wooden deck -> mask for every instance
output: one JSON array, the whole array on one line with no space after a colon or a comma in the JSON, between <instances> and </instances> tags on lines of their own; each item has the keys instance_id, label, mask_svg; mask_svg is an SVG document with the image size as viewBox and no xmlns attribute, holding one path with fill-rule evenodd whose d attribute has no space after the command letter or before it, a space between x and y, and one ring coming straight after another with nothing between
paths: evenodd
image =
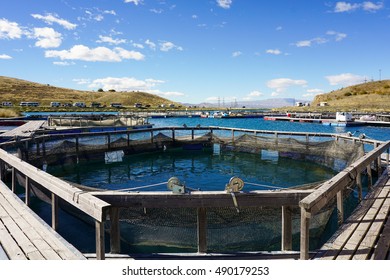
<instances>
[{"instance_id":1,"label":"wooden deck","mask_svg":"<svg viewBox=\"0 0 390 280\"><path fill-rule=\"evenodd\" d=\"M331 260L364 260L368 259L383 260L390 259L390 212L390 180L388 177L384 186L376 188L364 198L359 206L333 236L319 251L314 257L314 259Z\"/></svg>"},{"instance_id":2,"label":"wooden deck","mask_svg":"<svg viewBox=\"0 0 390 280\"><path fill-rule=\"evenodd\" d=\"M30 137L34 135L37 130L41 128L46 121L30 121L25 124L8 131L5 132L0 135L1 138L5 138L26 137Z\"/></svg>"},{"instance_id":3,"label":"wooden deck","mask_svg":"<svg viewBox=\"0 0 390 280\"><path fill-rule=\"evenodd\" d=\"M81 253L51 228L27 206L2 182L0 182L0 259L21 260L52 260L71 259L75 260L86 259Z\"/></svg>"}]
</instances>

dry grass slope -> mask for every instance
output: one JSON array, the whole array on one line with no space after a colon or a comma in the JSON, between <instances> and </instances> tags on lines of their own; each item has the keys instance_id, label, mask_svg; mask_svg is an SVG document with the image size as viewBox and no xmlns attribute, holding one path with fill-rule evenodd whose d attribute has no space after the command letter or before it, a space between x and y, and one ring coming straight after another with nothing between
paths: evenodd
<instances>
[{"instance_id":1,"label":"dry grass slope","mask_svg":"<svg viewBox=\"0 0 390 280\"><path fill-rule=\"evenodd\" d=\"M328 110L346 110L351 111L355 110L359 111L376 112L381 112L390 111L390 80L383 80L381 81L369 82L344 88L325 94L317 95L312 103L312 108L321 102L327 102L329 106L324 108Z\"/></svg>"},{"instance_id":2,"label":"dry grass slope","mask_svg":"<svg viewBox=\"0 0 390 280\"><path fill-rule=\"evenodd\" d=\"M44 106L49 106L50 102L54 101L71 103L78 102L84 102L88 103L95 102L99 102L103 105L108 105L113 102L121 103L125 106L132 106L136 103L148 104L152 106L157 106L161 104L176 104L176 103L164 98L152 94L141 92L102 92L82 91L57 87L50 85L36 83L14 78L0 76L0 102L5 101L9 101L16 105L23 101L32 101L39 102Z\"/></svg>"}]
</instances>

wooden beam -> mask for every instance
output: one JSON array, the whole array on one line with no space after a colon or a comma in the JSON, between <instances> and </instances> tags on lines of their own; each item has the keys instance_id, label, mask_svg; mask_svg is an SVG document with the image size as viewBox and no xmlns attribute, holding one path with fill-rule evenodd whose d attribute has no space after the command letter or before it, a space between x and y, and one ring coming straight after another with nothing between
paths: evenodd
<instances>
[{"instance_id":1,"label":"wooden beam","mask_svg":"<svg viewBox=\"0 0 390 280\"><path fill-rule=\"evenodd\" d=\"M302 206L301 208L301 215L300 244L300 258L301 260L305 260L309 259L309 237L310 215L308 215L307 211Z\"/></svg>"},{"instance_id":2,"label":"wooden beam","mask_svg":"<svg viewBox=\"0 0 390 280\"><path fill-rule=\"evenodd\" d=\"M208 208L223 207L234 207L231 195L223 191L195 191L185 194L177 194L165 191L155 192L134 192L98 191L91 193L96 197L106 202L115 207L132 207L155 208L197 208L204 207ZM312 190L281 190L276 192L264 191L254 191L246 193L236 193L235 195L240 207L275 206L279 207L284 206L294 206L298 205L299 201L314 191Z\"/></svg>"},{"instance_id":3,"label":"wooden beam","mask_svg":"<svg viewBox=\"0 0 390 280\"><path fill-rule=\"evenodd\" d=\"M119 208L114 207L110 207L110 225L111 223L110 232L110 253L116 254L120 253L121 249L120 242L120 233L119 212Z\"/></svg>"},{"instance_id":4,"label":"wooden beam","mask_svg":"<svg viewBox=\"0 0 390 280\"><path fill-rule=\"evenodd\" d=\"M292 208L289 206L282 206L282 241L281 250L284 251L291 251L292 249Z\"/></svg>"},{"instance_id":5,"label":"wooden beam","mask_svg":"<svg viewBox=\"0 0 390 280\"><path fill-rule=\"evenodd\" d=\"M105 258L105 246L104 227L104 222L95 221L95 228L96 248L96 258L99 260L104 260Z\"/></svg>"},{"instance_id":6,"label":"wooden beam","mask_svg":"<svg viewBox=\"0 0 390 280\"><path fill-rule=\"evenodd\" d=\"M56 232L58 229L58 222L59 224L58 217L58 209L59 211L58 204L58 198L53 192L51 195L51 203L52 219L51 226Z\"/></svg>"},{"instance_id":7,"label":"wooden beam","mask_svg":"<svg viewBox=\"0 0 390 280\"><path fill-rule=\"evenodd\" d=\"M343 191L339 191L337 194L337 208L338 224L341 225L344 221L344 214L343 197Z\"/></svg>"}]
</instances>

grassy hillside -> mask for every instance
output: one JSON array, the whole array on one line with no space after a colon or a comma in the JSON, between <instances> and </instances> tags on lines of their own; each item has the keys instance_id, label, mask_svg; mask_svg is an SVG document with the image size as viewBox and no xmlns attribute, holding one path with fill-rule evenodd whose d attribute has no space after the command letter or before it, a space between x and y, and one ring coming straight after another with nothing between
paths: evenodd
<instances>
[{"instance_id":1,"label":"grassy hillside","mask_svg":"<svg viewBox=\"0 0 390 280\"><path fill-rule=\"evenodd\" d=\"M315 106L321 102L327 102L329 106L320 108L334 111L341 110L356 111L379 112L390 111L390 80L384 80L382 81L368 82L336 90L326 94L317 95L313 101L310 110L319 109Z\"/></svg>"},{"instance_id":2,"label":"grassy hillside","mask_svg":"<svg viewBox=\"0 0 390 280\"><path fill-rule=\"evenodd\" d=\"M161 104L176 104L176 103L164 98L152 94L141 92L102 92L82 91L57 87L50 85L36 83L9 77L0 76L0 102L9 101L16 105L17 105L22 101L30 101L39 102L43 106L49 106L51 101L55 101L65 103L86 102L89 107L91 102L98 102L108 106L113 102L122 103L124 106L133 107L135 103L141 103L145 105L149 105L155 107Z\"/></svg>"}]
</instances>

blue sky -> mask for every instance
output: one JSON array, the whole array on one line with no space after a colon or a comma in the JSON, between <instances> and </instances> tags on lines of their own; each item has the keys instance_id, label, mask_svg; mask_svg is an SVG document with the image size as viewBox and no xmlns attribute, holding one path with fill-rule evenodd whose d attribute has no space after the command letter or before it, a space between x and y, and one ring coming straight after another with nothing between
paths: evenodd
<instances>
[{"instance_id":1,"label":"blue sky","mask_svg":"<svg viewBox=\"0 0 390 280\"><path fill-rule=\"evenodd\" d=\"M390 55L390 6L388 1L368 1L274 0L270 1L250 0L52 0L2 0L0 12L0 75L14 77L47 84L83 90L112 89L119 91L136 90L149 92L179 102L215 102L219 99L226 102L256 100L272 98L291 98L311 100L315 95L370 80L387 79L389 75Z\"/></svg>"}]
</instances>

